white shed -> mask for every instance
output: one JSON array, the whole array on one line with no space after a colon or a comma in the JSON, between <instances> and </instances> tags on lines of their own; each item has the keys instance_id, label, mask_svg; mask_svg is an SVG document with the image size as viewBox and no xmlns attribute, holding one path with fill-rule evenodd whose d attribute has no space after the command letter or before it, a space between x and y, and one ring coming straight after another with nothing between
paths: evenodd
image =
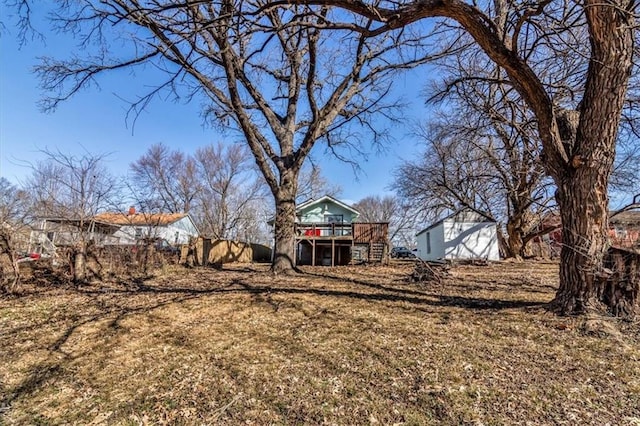
<instances>
[{"instance_id":1,"label":"white shed","mask_svg":"<svg viewBox=\"0 0 640 426\"><path fill-rule=\"evenodd\" d=\"M418 249L417 256L424 260L448 260L481 259L495 261L499 260L499 251L497 235L497 226L495 222L476 212L468 209L463 209L435 223L416 234Z\"/></svg>"}]
</instances>

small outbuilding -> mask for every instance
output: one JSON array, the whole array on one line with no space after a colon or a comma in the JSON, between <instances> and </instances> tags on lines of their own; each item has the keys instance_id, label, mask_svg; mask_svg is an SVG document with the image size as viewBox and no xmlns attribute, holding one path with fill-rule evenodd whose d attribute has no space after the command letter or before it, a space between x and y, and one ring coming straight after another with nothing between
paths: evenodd
<instances>
[{"instance_id":1,"label":"small outbuilding","mask_svg":"<svg viewBox=\"0 0 640 426\"><path fill-rule=\"evenodd\" d=\"M495 221L471 209L464 209L454 213L435 223L416 234L417 242L417 256L426 261L443 260L483 260L496 261L500 259L497 232L497 226Z\"/></svg>"}]
</instances>

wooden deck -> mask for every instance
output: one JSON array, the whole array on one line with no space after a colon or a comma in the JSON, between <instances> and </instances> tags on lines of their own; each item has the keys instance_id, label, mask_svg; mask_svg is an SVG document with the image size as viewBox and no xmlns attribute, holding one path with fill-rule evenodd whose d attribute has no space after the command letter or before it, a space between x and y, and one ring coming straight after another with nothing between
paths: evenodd
<instances>
[{"instance_id":1,"label":"wooden deck","mask_svg":"<svg viewBox=\"0 0 640 426\"><path fill-rule=\"evenodd\" d=\"M351 224L339 223L299 223L295 225L296 245L296 259L299 264L307 263L314 266L319 263L326 266L344 265L358 261L373 262L382 261L388 252L388 223L355 223Z\"/></svg>"}]
</instances>

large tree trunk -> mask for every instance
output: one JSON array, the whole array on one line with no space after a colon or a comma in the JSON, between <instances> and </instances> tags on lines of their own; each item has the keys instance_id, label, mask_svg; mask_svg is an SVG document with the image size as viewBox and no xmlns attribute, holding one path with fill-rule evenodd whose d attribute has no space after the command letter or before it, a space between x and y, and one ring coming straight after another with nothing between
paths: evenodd
<instances>
[{"instance_id":1,"label":"large tree trunk","mask_svg":"<svg viewBox=\"0 0 640 426\"><path fill-rule=\"evenodd\" d=\"M508 238L508 251L512 257L518 260L529 257L533 254L531 247L530 240L527 239L527 235L530 233L531 227L525 211L520 213L516 214L508 220L506 227Z\"/></svg>"},{"instance_id":2,"label":"large tree trunk","mask_svg":"<svg viewBox=\"0 0 640 426\"><path fill-rule=\"evenodd\" d=\"M524 244L520 224L513 221L509 221L506 226L508 238L508 251L511 257L517 260L522 260L523 256Z\"/></svg>"},{"instance_id":3,"label":"large tree trunk","mask_svg":"<svg viewBox=\"0 0 640 426\"><path fill-rule=\"evenodd\" d=\"M526 200L519 205L517 201L511 201L511 210L505 226L507 235L506 240L502 243L504 244L503 251L506 257L513 258L520 261L524 258L531 257L533 253L531 242L532 238L531 235L534 227L533 224L534 217L529 210L529 204ZM526 208L521 206L526 204Z\"/></svg>"},{"instance_id":4,"label":"large tree trunk","mask_svg":"<svg viewBox=\"0 0 640 426\"><path fill-rule=\"evenodd\" d=\"M560 208L562 223L562 246L560 258L560 284L554 303L562 314L584 313L591 310L601 310L602 305L600 301L604 256L608 247L607 238L608 206L607 187L608 174L604 170L583 168L573 173L569 173L558 187L557 200Z\"/></svg>"},{"instance_id":5,"label":"large tree trunk","mask_svg":"<svg viewBox=\"0 0 640 426\"><path fill-rule=\"evenodd\" d=\"M274 237L275 241L272 267L272 271L277 274L282 273L288 274L295 271L295 235L294 231L295 223L295 212L296 210L295 197L297 190L297 173L290 170L281 173L280 185L278 189L274 194L276 211L274 226Z\"/></svg>"},{"instance_id":6,"label":"large tree trunk","mask_svg":"<svg viewBox=\"0 0 640 426\"><path fill-rule=\"evenodd\" d=\"M561 252L560 285L554 301L562 313L580 313L599 308L603 300L610 310L622 301L603 298L605 272L603 262L608 246L608 182L613 164L618 128L632 66L633 40L633 17L623 12L626 3L619 1L604 3L593 0L587 0L585 10L589 27L592 54L588 69L584 95L579 112L579 120L576 128L571 119L558 122L560 128L568 129L562 137L569 160L569 164L552 172L558 188L557 195L563 227L563 247Z\"/></svg>"}]
</instances>

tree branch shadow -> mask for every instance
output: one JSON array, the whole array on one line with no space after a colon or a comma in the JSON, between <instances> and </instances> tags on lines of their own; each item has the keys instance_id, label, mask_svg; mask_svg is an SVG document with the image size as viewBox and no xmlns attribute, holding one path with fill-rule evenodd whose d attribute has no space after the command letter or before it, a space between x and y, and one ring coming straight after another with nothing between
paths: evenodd
<instances>
[{"instance_id":1,"label":"tree branch shadow","mask_svg":"<svg viewBox=\"0 0 640 426\"><path fill-rule=\"evenodd\" d=\"M47 347L48 355L42 360L30 369L30 373L11 390L3 389L0 401L0 415L9 410L14 401L31 394L63 372L72 355L63 351L64 346L79 328L92 323L108 320L107 327L119 333L121 321L132 315L149 313L162 307L203 297L233 294L251 296L253 303L267 303L276 314L283 307L300 310L306 317L311 315L302 302L275 300L272 296L279 295L291 296L307 295L348 300L356 300L374 303L382 302L408 304L421 311L428 307L436 308L451 307L480 311L496 311L508 309L523 309L546 305L539 302L445 295L409 289L391 287L355 278L347 278L322 274L305 273L306 275L336 282L353 284L351 289L316 288L303 285L297 286L292 283L260 284L251 283L250 277L257 271L249 269L240 272L241 276L227 281L221 286L218 282L216 287L197 288L193 286L169 287L151 284L151 280L142 279L116 289L90 288L81 287L67 290L77 292L87 296L93 296L114 294L116 305L108 305L96 297L92 299L101 313L82 316L78 318L73 317L72 321L55 341ZM150 301L140 306L126 306L131 296L141 294L155 295L161 298L151 298ZM20 327L3 334L5 340L16 339L18 334L24 333L27 327ZM39 326L35 323L31 328Z\"/></svg>"}]
</instances>

